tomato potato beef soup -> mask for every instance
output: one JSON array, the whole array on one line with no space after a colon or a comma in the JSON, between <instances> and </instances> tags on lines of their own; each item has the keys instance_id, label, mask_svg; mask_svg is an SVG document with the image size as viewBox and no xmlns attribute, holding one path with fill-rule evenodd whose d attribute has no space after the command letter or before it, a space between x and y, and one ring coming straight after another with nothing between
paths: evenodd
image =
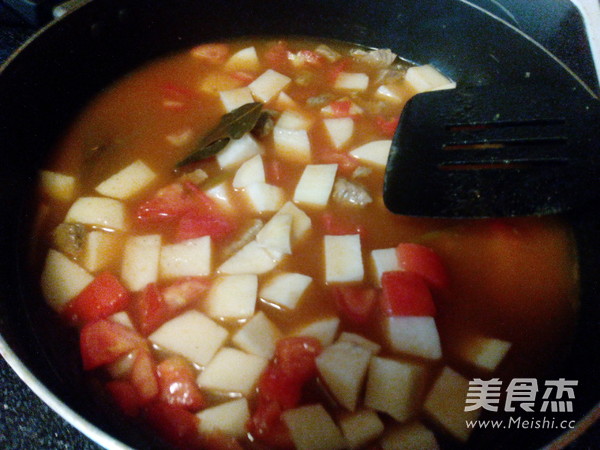
<instances>
[{"instance_id":1,"label":"tomato potato beef soup","mask_svg":"<svg viewBox=\"0 0 600 450\"><path fill-rule=\"evenodd\" d=\"M577 262L569 229L557 218L492 219L479 221L418 219L392 215L382 202L383 177L392 138L404 103L417 92L454 88L454 83L430 65L412 66L388 50L361 48L344 43L289 39L249 39L207 44L158 60L125 77L100 95L83 112L63 138L41 176L35 250L44 298L67 325L78 328L82 368L101 382L108 398L123 415L147 424L175 448L423 449L468 442L472 431L465 422L479 418L482 408L464 411L469 380L541 376L567 351L577 315Z\"/></svg>"}]
</instances>

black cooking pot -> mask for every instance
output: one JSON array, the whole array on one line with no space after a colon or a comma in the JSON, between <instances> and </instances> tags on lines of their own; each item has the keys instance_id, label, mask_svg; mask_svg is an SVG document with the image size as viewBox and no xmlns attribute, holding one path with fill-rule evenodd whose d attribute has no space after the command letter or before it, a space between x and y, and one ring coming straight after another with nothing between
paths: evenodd
<instances>
[{"instance_id":1,"label":"black cooking pot","mask_svg":"<svg viewBox=\"0 0 600 450\"><path fill-rule=\"evenodd\" d=\"M386 47L415 63L431 63L460 84L491 85L528 79L545 81L565 94L565 102L594 93L549 53L511 27L466 2L455 0L382 1L364 0L223 0L215 3L195 0L95 0L46 29L15 55L0 71L0 144L2 151L0 202L4 209L0 232L2 289L0 293L0 349L11 365L51 406L100 444L112 448L119 445L110 436L138 449L160 447L159 442L106 407L101 395L89 395L97 387L81 372L75 331L64 329L40 297L37 277L32 277L27 255L33 212L30 202L38 173L59 136L89 99L126 72L155 57L203 42L248 35L302 35L338 39L374 47ZM563 364L555 368L552 376L578 381L573 413L556 413L558 420L580 420L576 433L598 415L600 361L598 348L600 241L600 208L595 204L567 216L574 228L578 245L581 273L581 317L571 354ZM564 430L499 430L493 440L484 442L475 431L470 445L475 448L536 448L556 439Z\"/></svg>"}]
</instances>

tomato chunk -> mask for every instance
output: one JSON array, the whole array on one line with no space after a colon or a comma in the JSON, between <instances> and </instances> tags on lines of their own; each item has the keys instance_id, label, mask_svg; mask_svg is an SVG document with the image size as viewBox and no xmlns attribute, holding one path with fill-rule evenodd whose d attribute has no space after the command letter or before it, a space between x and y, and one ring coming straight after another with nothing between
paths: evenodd
<instances>
[{"instance_id":1,"label":"tomato chunk","mask_svg":"<svg viewBox=\"0 0 600 450\"><path fill-rule=\"evenodd\" d=\"M355 324L364 324L368 322L373 312L377 298L377 290L373 288L361 286L339 286L333 288L333 295L336 306L341 315L346 319Z\"/></svg>"},{"instance_id":2,"label":"tomato chunk","mask_svg":"<svg viewBox=\"0 0 600 450\"><path fill-rule=\"evenodd\" d=\"M150 404L146 407L146 418L151 427L155 430L160 437L176 448L182 449L187 448L199 448L198 427L198 419L196 415L182 408L158 401Z\"/></svg>"},{"instance_id":3,"label":"tomato chunk","mask_svg":"<svg viewBox=\"0 0 600 450\"><path fill-rule=\"evenodd\" d=\"M142 401L135 386L129 381L125 380L113 380L106 383L106 388L117 405L124 415L131 417L135 417L139 415L142 405Z\"/></svg>"},{"instance_id":4,"label":"tomato chunk","mask_svg":"<svg viewBox=\"0 0 600 450\"><path fill-rule=\"evenodd\" d=\"M360 234L362 238L365 238L366 230L362 224L356 223L349 219L341 217L332 213L327 212L322 214L320 218L324 233L330 235L337 235Z\"/></svg>"},{"instance_id":5,"label":"tomato chunk","mask_svg":"<svg viewBox=\"0 0 600 450\"><path fill-rule=\"evenodd\" d=\"M177 111L187 109L190 105L190 103L196 96L195 92L191 90L173 83L166 83L160 86L160 90L163 100L163 106L167 109Z\"/></svg>"},{"instance_id":6,"label":"tomato chunk","mask_svg":"<svg viewBox=\"0 0 600 450\"><path fill-rule=\"evenodd\" d=\"M147 344L146 340L136 332L120 324L104 319L84 325L80 333L80 348L84 370L90 370L115 361L122 356L137 348L146 348Z\"/></svg>"},{"instance_id":7,"label":"tomato chunk","mask_svg":"<svg viewBox=\"0 0 600 450\"><path fill-rule=\"evenodd\" d=\"M266 177L267 181L271 184L277 184L281 182L284 178L284 169L280 160L274 159L265 161L265 169Z\"/></svg>"},{"instance_id":8,"label":"tomato chunk","mask_svg":"<svg viewBox=\"0 0 600 450\"><path fill-rule=\"evenodd\" d=\"M139 351L135 358L130 375L130 378L140 397L143 402L148 402L152 400L158 395L159 391L155 363L149 351L144 349Z\"/></svg>"},{"instance_id":9,"label":"tomato chunk","mask_svg":"<svg viewBox=\"0 0 600 450\"><path fill-rule=\"evenodd\" d=\"M202 408L205 404L203 396L196 382L196 378L192 368L185 359L175 356L167 359L158 364L157 369L159 389L159 399L165 403L192 411L196 411Z\"/></svg>"},{"instance_id":10,"label":"tomato chunk","mask_svg":"<svg viewBox=\"0 0 600 450\"><path fill-rule=\"evenodd\" d=\"M76 297L70 301L64 311L65 316L69 318L72 322L83 324L103 319L126 308L130 299L129 291L124 287L116 276L109 272L102 272Z\"/></svg>"},{"instance_id":11,"label":"tomato chunk","mask_svg":"<svg viewBox=\"0 0 600 450\"><path fill-rule=\"evenodd\" d=\"M318 66L322 64L325 60L323 56L316 52L308 49L298 51L295 56L299 61L299 62L303 64L307 64L313 66Z\"/></svg>"},{"instance_id":12,"label":"tomato chunk","mask_svg":"<svg viewBox=\"0 0 600 450\"><path fill-rule=\"evenodd\" d=\"M214 207L213 201L195 185L190 182L181 183L177 182L167 186L159 190L150 198L139 205L135 212L135 216L141 223L150 224L157 224L173 222L179 219L189 212L197 211L206 212L211 211Z\"/></svg>"},{"instance_id":13,"label":"tomato chunk","mask_svg":"<svg viewBox=\"0 0 600 450\"><path fill-rule=\"evenodd\" d=\"M391 316L435 316L436 311L430 291L424 279L419 275L412 272L393 271L389 272L384 272L382 276L382 307L384 312Z\"/></svg>"},{"instance_id":14,"label":"tomato chunk","mask_svg":"<svg viewBox=\"0 0 600 450\"><path fill-rule=\"evenodd\" d=\"M359 167L359 161L347 152L339 152L333 149L324 148L324 149L316 150L314 155L316 162L323 164L338 164L338 172L345 177L350 177L356 168Z\"/></svg>"},{"instance_id":15,"label":"tomato chunk","mask_svg":"<svg viewBox=\"0 0 600 450\"><path fill-rule=\"evenodd\" d=\"M256 75L253 73L245 71L235 71L230 73L230 77L243 83L243 87L249 84L256 79Z\"/></svg>"},{"instance_id":16,"label":"tomato chunk","mask_svg":"<svg viewBox=\"0 0 600 450\"><path fill-rule=\"evenodd\" d=\"M276 70L280 71L284 71L288 68L290 63L288 57L289 50L286 42L283 41L279 41L273 45L264 53L263 58L268 66Z\"/></svg>"},{"instance_id":17,"label":"tomato chunk","mask_svg":"<svg viewBox=\"0 0 600 450\"><path fill-rule=\"evenodd\" d=\"M275 353L275 362L285 378L296 382L303 383L315 376L317 372L315 358L322 352L322 347L318 339L309 337L290 337L281 339L277 343Z\"/></svg>"},{"instance_id":18,"label":"tomato chunk","mask_svg":"<svg viewBox=\"0 0 600 450\"><path fill-rule=\"evenodd\" d=\"M442 290L448 288L449 284L449 275L439 255L433 250L428 247L419 244L409 243L400 243L396 249L396 253L399 269L403 271L413 272L423 277L431 287Z\"/></svg>"},{"instance_id":19,"label":"tomato chunk","mask_svg":"<svg viewBox=\"0 0 600 450\"><path fill-rule=\"evenodd\" d=\"M259 380L257 407L248 423L248 430L258 438L272 447L279 448L291 447L292 442L287 428L281 419L281 413L288 409L296 407L299 402L303 385L310 379L315 377L317 372L315 359L320 353L322 349L320 342L316 338L304 337L290 337L278 340L274 357Z\"/></svg>"},{"instance_id":20,"label":"tomato chunk","mask_svg":"<svg viewBox=\"0 0 600 450\"><path fill-rule=\"evenodd\" d=\"M247 425L248 430L257 438L274 448L284 448L293 446L289 431L281 419L281 415L285 410L293 408L298 404L300 398L302 385L285 377L273 360L262 375L259 381L257 406Z\"/></svg>"},{"instance_id":21,"label":"tomato chunk","mask_svg":"<svg viewBox=\"0 0 600 450\"><path fill-rule=\"evenodd\" d=\"M207 279L196 277L185 277L174 282L162 290L162 296L166 304L171 311L177 311L199 300L202 296L210 287L210 281Z\"/></svg>"},{"instance_id":22,"label":"tomato chunk","mask_svg":"<svg viewBox=\"0 0 600 450\"><path fill-rule=\"evenodd\" d=\"M262 375L258 385L258 388L261 400L266 401L265 403L276 403L280 412L295 407L300 399L300 392L301 384L293 380L287 379L276 363L271 363ZM274 408L269 408L271 413L274 411Z\"/></svg>"},{"instance_id":23,"label":"tomato chunk","mask_svg":"<svg viewBox=\"0 0 600 450\"><path fill-rule=\"evenodd\" d=\"M226 218L215 214L208 214L195 211L190 211L180 219L176 229L175 240L180 241L209 235L213 240L218 241L222 240L228 237L231 233L235 231L236 227L234 223Z\"/></svg>"},{"instance_id":24,"label":"tomato chunk","mask_svg":"<svg viewBox=\"0 0 600 450\"><path fill-rule=\"evenodd\" d=\"M349 117L352 105L352 102L349 100L338 100L331 103L332 112L334 117Z\"/></svg>"},{"instance_id":25,"label":"tomato chunk","mask_svg":"<svg viewBox=\"0 0 600 450\"><path fill-rule=\"evenodd\" d=\"M205 450L243 450L242 445L233 437L225 434L219 431L216 431L209 434L201 436L201 448Z\"/></svg>"},{"instance_id":26,"label":"tomato chunk","mask_svg":"<svg viewBox=\"0 0 600 450\"><path fill-rule=\"evenodd\" d=\"M230 53L230 49L228 45L224 43L212 43L208 44L205 44L194 47L191 51L192 56L206 62L213 64L219 64L224 63L227 59Z\"/></svg>"},{"instance_id":27,"label":"tomato chunk","mask_svg":"<svg viewBox=\"0 0 600 450\"><path fill-rule=\"evenodd\" d=\"M399 117L388 119L378 115L375 119L375 123L377 127L385 136L390 138L394 136L397 127L399 122Z\"/></svg>"},{"instance_id":28,"label":"tomato chunk","mask_svg":"<svg viewBox=\"0 0 600 450\"><path fill-rule=\"evenodd\" d=\"M326 76L328 80L333 84L337 79L341 73L347 71L350 67L352 61L348 58L341 58L332 65L328 72Z\"/></svg>"},{"instance_id":29,"label":"tomato chunk","mask_svg":"<svg viewBox=\"0 0 600 450\"><path fill-rule=\"evenodd\" d=\"M133 322L142 335L146 336L150 334L170 318L170 311L162 296L160 291L155 283L149 283L142 291L135 294L131 303L129 312Z\"/></svg>"}]
</instances>

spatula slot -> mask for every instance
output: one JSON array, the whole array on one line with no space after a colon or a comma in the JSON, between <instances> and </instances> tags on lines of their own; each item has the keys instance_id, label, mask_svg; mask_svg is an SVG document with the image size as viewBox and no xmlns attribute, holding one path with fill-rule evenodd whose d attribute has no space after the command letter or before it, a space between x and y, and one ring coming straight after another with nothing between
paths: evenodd
<instances>
[{"instance_id":1,"label":"spatula slot","mask_svg":"<svg viewBox=\"0 0 600 450\"><path fill-rule=\"evenodd\" d=\"M501 163L496 163L494 164L443 164L437 167L443 171L476 171L499 170L522 170L530 168L530 165L521 163L517 164L513 163L509 163L505 164Z\"/></svg>"},{"instance_id":2,"label":"spatula slot","mask_svg":"<svg viewBox=\"0 0 600 450\"><path fill-rule=\"evenodd\" d=\"M533 119L517 121L488 121L450 124L446 125L446 129L451 133L462 132L476 131L493 128L519 127L544 126L552 126L563 125L566 123L566 119L562 118L549 118L545 119Z\"/></svg>"},{"instance_id":3,"label":"spatula slot","mask_svg":"<svg viewBox=\"0 0 600 450\"><path fill-rule=\"evenodd\" d=\"M600 102L594 99L573 98L549 85L510 84L505 90L494 86L462 86L455 89L417 94L408 101L402 113L396 133L393 139L385 176L384 199L386 205L393 213L432 217L495 217L548 214L566 210L580 204L592 195L598 195L596 188L600 164L598 145L600 141Z\"/></svg>"},{"instance_id":4,"label":"spatula slot","mask_svg":"<svg viewBox=\"0 0 600 450\"><path fill-rule=\"evenodd\" d=\"M563 145L567 143L567 138L558 136L556 137L538 138L502 140L481 139L477 140L464 140L460 142L453 142L445 143L442 147L442 149L447 151L460 150L480 150L485 149L492 150L510 147L525 147L529 146L533 147Z\"/></svg>"},{"instance_id":5,"label":"spatula slot","mask_svg":"<svg viewBox=\"0 0 600 450\"><path fill-rule=\"evenodd\" d=\"M535 169L542 167L547 169L559 167L567 165L568 161L559 159L555 159L551 160L546 160L542 161L536 160L513 162L515 161L473 163L469 162L461 163L462 162L443 163L438 165L438 169L445 172L454 171L478 171L501 170L517 170L521 171Z\"/></svg>"}]
</instances>

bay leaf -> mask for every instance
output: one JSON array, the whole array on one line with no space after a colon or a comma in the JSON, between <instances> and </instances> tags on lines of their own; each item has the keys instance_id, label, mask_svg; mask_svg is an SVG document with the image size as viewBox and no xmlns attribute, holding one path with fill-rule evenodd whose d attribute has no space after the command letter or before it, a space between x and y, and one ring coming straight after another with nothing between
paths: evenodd
<instances>
[{"instance_id":1,"label":"bay leaf","mask_svg":"<svg viewBox=\"0 0 600 450\"><path fill-rule=\"evenodd\" d=\"M176 164L176 168L180 168L198 161L208 158L217 154L221 150L230 142L230 138L226 138L220 139L212 143L202 147L196 150L189 155L185 158Z\"/></svg>"},{"instance_id":2,"label":"bay leaf","mask_svg":"<svg viewBox=\"0 0 600 450\"><path fill-rule=\"evenodd\" d=\"M176 169L198 161L213 156L225 147L231 139L239 139L254 128L261 115L263 104L259 102L254 102L243 105L224 115L216 126L201 139L196 149L188 156L176 164Z\"/></svg>"}]
</instances>

